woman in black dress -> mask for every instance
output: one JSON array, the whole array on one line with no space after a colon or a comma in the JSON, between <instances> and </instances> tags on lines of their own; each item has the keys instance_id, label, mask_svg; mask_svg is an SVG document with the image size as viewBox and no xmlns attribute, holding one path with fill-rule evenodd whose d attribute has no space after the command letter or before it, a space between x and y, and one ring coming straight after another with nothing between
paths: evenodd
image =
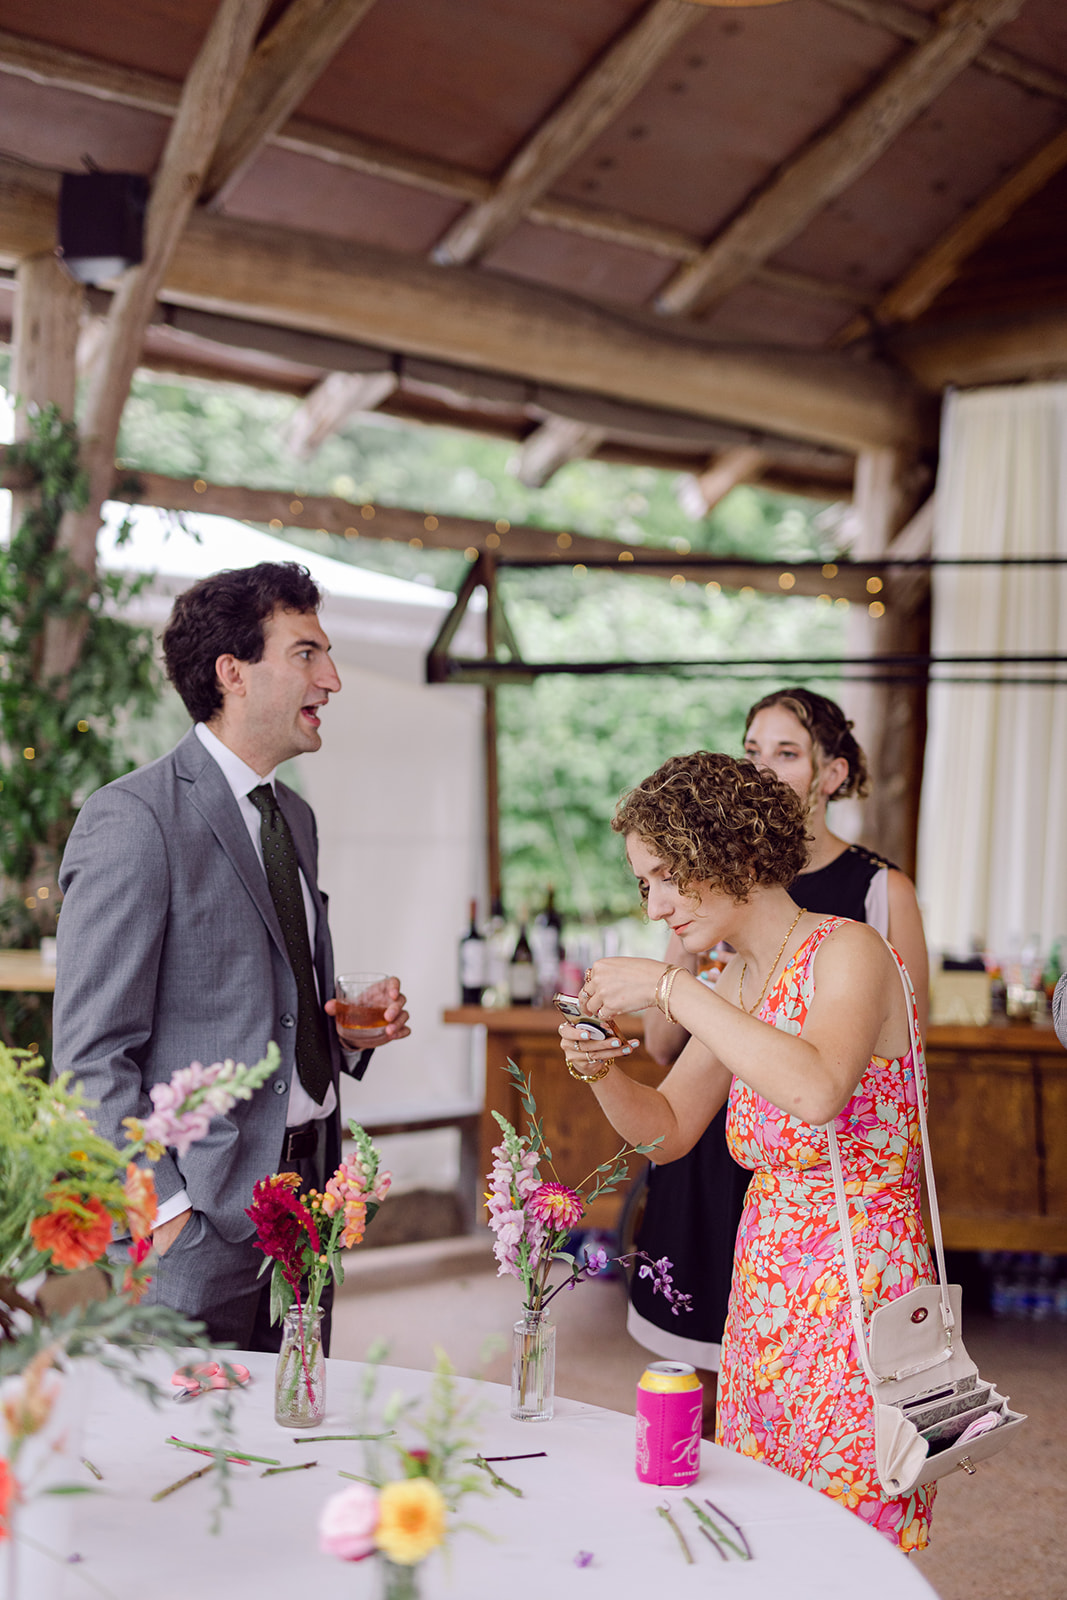
<instances>
[{"instance_id":1,"label":"woman in black dress","mask_svg":"<svg viewBox=\"0 0 1067 1600\"><path fill-rule=\"evenodd\" d=\"M927 952L914 887L906 875L862 846L848 844L830 831L825 817L828 801L866 794L868 777L864 756L839 705L804 688L785 688L763 698L750 709L746 724L744 755L791 786L808 804L807 828L811 842L807 867L791 884L789 894L807 911L844 916L873 925L893 944L909 969L925 1030L928 977ZM687 1361L696 1366L704 1383L705 1433L712 1432L720 1346L732 1273L735 1237L750 1173L736 1164L726 1150L724 1109L689 1153L680 1160L650 1169L644 1213L636 1243L656 1259L670 1257L675 1285L693 1296L692 1310L674 1315L650 1290L648 1279L633 1278L627 1328L636 1341L662 1358ZM688 1035L653 1009L645 1013L645 1046L659 1063L669 1066L685 1045ZM664 959L715 981L714 952L702 964L671 936Z\"/></svg>"}]
</instances>

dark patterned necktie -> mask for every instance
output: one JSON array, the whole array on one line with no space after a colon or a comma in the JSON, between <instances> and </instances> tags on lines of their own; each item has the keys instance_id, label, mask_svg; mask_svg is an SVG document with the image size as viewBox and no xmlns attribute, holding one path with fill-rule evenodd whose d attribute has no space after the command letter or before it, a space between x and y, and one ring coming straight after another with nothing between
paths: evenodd
<instances>
[{"instance_id":1,"label":"dark patterned necktie","mask_svg":"<svg viewBox=\"0 0 1067 1600\"><path fill-rule=\"evenodd\" d=\"M261 814L260 833L267 882L283 934L298 993L296 1059L300 1083L316 1102L321 1105L332 1079L331 1060L326 1019L317 998L297 854L291 832L270 785L264 784L250 791L247 797Z\"/></svg>"}]
</instances>

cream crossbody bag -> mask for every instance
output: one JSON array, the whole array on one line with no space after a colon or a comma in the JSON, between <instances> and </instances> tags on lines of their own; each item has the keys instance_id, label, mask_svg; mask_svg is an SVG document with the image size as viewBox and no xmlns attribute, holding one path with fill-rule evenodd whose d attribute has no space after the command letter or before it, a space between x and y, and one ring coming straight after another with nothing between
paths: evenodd
<instances>
[{"instance_id":1,"label":"cream crossbody bag","mask_svg":"<svg viewBox=\"0 0 1067 1600\"><path fill-rule=\"evenodd\" d=\"M911 1026L912 1052L933 1240L939 1283L920 1286L875 1309L866 1326L835 1124L826 1125L855 1341L873 1395L876 1466L882 1486L891 1497L900 1497L959 1468L974 1473L974 1463L1000 1450L1027 1418L1009 1409L1008 1400L980 1376L960 1337L961 1291L958 1285L948 1286L936 1190L927 1129L925 1067L916 1029L910 980L898 962Z\"/></svg>"}]
</instances>

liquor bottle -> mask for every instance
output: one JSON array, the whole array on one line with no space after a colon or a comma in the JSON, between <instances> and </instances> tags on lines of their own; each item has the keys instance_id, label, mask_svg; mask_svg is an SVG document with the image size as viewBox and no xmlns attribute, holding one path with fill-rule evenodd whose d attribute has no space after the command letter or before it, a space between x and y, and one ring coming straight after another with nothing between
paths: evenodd
<instances>
[{"instance_id":1,"label":"liquor bottle","mask_svg":"<svg viewBox=\"0 0 1067 1600\"><path fill-rule=\"evenodd\" d=\"M537 970L527 932L527 914L524 908L520 913L520 925L518 938L511 957L508 972L508 981L510 993L510 1002L513 1006L533 1004L537 990Z\"/></svg>"},{"instance_id":2,"label":"liquor bottle","mask_svg":"<svg viewBox=\"0 0 1067 1600\"><path fill-rule=\"evenodd\" d=\"M470 902L470 924L459 945L459 962L461 998L462 1005L481 1005L487 981L487 948L485 939L478 929L476 918L477 902L473 898Z\"/></svg>"}]
</instances>

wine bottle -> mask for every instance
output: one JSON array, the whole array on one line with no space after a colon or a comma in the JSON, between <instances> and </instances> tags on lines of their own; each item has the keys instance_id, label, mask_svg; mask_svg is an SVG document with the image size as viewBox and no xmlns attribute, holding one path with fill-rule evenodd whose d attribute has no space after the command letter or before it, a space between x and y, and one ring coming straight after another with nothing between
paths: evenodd
<instances>
[{"instance_id":1,"label":"wine bottle","mask_svg":"<svg viewBox=\"0 0 1067 1600\"><path fill-rule=\"evenodd\" d=\"M527 932L527 914L524 908L520 913L520 925L518 938L511 957L508 973L510 1002L513 1006L533 1004L537 989L537 970Z\"/></svg>"},{"instance_id":2,"label":"wine bottle","mask_svg":"<svg viewBox=\"0 0 1067 1600\"><path fill-rule=\"evenodd\" d=\"M562 919L555 906L553 885L548 885L545 906L536 918L530 935L537 969L539 999L541 1004L550 1004L554 993L558 990L560 965L563 959L562 930Z\"/></svg>"},{"instance_id":3,"label":"wine bottle","mask_svg":"<svg viewBox=\"0 0 1067 1600\"><path fill-rule=\"evenodd\" d=\"M470 924L459 945L459 965L462 1005L481 1005L487 978L487 952L486 941L478 929L476 917L477 903L473 898L469 903Z\"/></svg>"}]
</instances>

